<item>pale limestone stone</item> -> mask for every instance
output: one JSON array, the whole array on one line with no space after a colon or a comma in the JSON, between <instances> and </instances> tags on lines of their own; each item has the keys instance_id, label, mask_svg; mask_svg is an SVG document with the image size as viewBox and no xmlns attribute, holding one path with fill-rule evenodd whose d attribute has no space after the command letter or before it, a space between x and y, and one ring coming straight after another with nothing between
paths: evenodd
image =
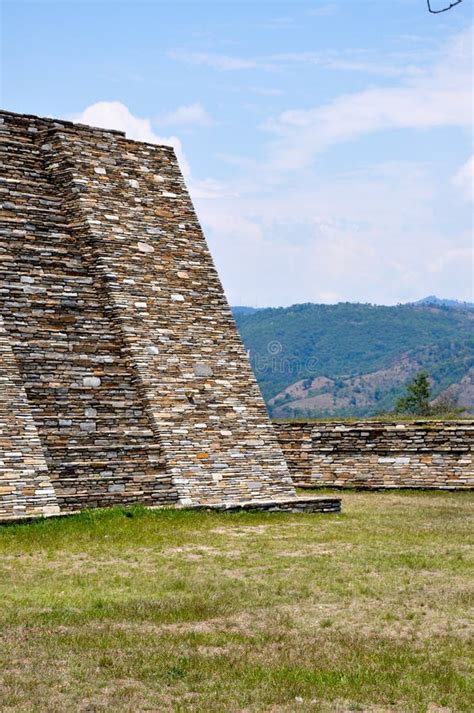
<instances>
[{"instance_id":1,"label":"pale limestone stone","mask_svg":"<svg viewBox=\"0 0 474 713\"><path fill-rule=\"evenodd\" d=\"M147 243L142 242L138 242L137 244L137 248L140 252L147 253L154 253L155 249L153 246Z\"/></svg>"},{"instance_id":2,"label":"pale limestone stone","mask_svg":"<svg viewBox=\"0 0 474 713\"><path fill-rule=\"evenodd\" d=\"M89 377L84 377L83 380L83 385L86 387L96 388L100 386L101 384L101 380L99 377L91 376Z\"/></svg>"}]
</instances>

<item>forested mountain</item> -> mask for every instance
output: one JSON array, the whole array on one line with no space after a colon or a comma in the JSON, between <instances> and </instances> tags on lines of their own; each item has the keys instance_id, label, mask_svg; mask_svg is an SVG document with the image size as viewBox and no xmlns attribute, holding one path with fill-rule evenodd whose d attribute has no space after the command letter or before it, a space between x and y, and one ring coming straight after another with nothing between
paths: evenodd
<instances>
[{"instance_id":1,"label":"forested mountain","mask_svg":"<svg viewBox=\"0 0 474 713\"><path fill-rule=\"evenodd\" d=\"M299 416L367 416L391 410L407 384L419 370L426 370L431 377L434 397L447 391L456 397L461 405L474 412L474 311L468 303L445 304L441 299L435 301L392 306L346 303L333 305L301 304L285 308L272 308L253 310L234 308L234 315L244 343L249 352L252 365L271 414L276 417Z\"/></svg>"}]
</instances>

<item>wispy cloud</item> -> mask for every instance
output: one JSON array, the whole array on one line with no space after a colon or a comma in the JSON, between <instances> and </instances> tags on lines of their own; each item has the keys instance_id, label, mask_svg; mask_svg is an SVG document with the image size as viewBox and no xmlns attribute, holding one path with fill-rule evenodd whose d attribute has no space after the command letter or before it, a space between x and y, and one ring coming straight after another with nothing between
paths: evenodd
<instances>
[{"instance_id":1,"label":"wispy cloud","mask_svg":"<svg viewBox=\"0 0 474 713\"><path fill-rule=\"evenodd\" d=\"M205 66L222 71L233 71L253 69L259 66L258 62L253 59L249 59L213 53L203 52L194 52L182 50L172 50L167 55L172 59L184 62L188 64Z\"/></svg>"},{"instance_id":2,"label":"wispy cloud","mask_svg":"<svg viewBox=\"0 0 474 713\"><path fill-rule=\"evenodd\" d=\"M347 49L339 51L334 50L316 51L300 51L280 53L249 57L231 56L217 53L201 52L184 50L174 50L167 53L170 58L190 65L207 67L217 71L226 72L257 70L272 72L284 70L289 70L293 67L316 67L333 71L348 72L357 72L369 75L393 77L414 76L421 74L423 70L420 65L423 58L419 54L415 55L417 63L413 61L413 53L409 54L398 53L390 55L384 54L383 60L378 56L365 50L356 50Z\"/></svg>"},{"instance_id":3,"label":"wispy cloud","mask_svg":"<svg viewBox=\"0 0 474 713\"><path fill-rule=\"evenodd\" d=\"M362 171L350 171L319 179L316 175L305 174L304 180L259 191L257 186L249 193L215 192L208 195L193 195L229 296L234 303L276 305L307 301L333 301L335 292L340 300L360 300L390 304L419 298L430 293L450 294L455 283L460 298L469 300L471 237L451 226L448 236L437 225L433 207L441 198L445 187L438 184L429 167L406 161L373 164ZM428 265L426 256L434 256Z\"/></svg>"},{"instance_id":4,"label":"wispy cloud","mask_svg":"<svg viewBox=\"0 0 474 713\"><path fill-rule=\"evenodd\" d=\"M466 162L456 173L452 179L452 184L461 191L461 193L467 200L474 201L474 154Z\"/></svg>"},{"instance_id":5,"label":"wispy cloud","mask_svg":"<svg viewBox=\"0 0 474 713\"><path fill-rule=\"evenodd\" d=\"M276 66L289 66L293 64L319 67L331 70L355 72L360 72L369 75L377 75L391 77L407 76L420 74L423 72L418 65L408 63L401 58L393 59L392 63L381 62L379 58L366 52L346 50L342 52L330 51L316 52L310 51L275 54L268 57L267 62Z\"/></svg>"},{"instance_id":6,"label":"wispy cloud","mask_svg":"<svg viewBox=\"0 0 474 713\"><path fill-rule=\"evenodd\" d=\"M312 169L316 158L334 145L393 128L415 131L433 127L449 127L471 130L470 81L470 45L472 34L466 34L449 43L437 60L421 72L402 76L390 85L345 94L310 108L289 108L270 119L265 125L264 144L249 157L219 153L218 157L228 165L233 178L190 177L188 167L188 184L230 300L235 303L273 305L307 301L360 300L389 303L416 299L430 293L451 294L457 285L457 297L469 300L471 242L463 216L468 208L454 192L466 197L473 178L474 160L470 159L452 176L438 177L435 163L408 161L367 160L364 169L320 172ZM177 136L162 137L155 132L151 120L137 116L119 102L101 102L82 112L81 121L125 130L130 137L141 140L173 144L182 157L181 142ZM177 125L176 131L203 115L190 102L161 118ZM205 55L198 63L222 69L215 55ZM251 61L226 57L232 68ZM261 89L255 84L249 90Z\"/></svg>"},{"instance_id":7,"label":"wispy cloud","mask_svg":"<svg viewBox=\"0 0 474 713\"><path fill-rule=\"evenodd\" d=\"M441 126L459 127L469 129L472 125L471 54L472 40L472 28L459 37L447 47L441 59L430 71L405 81L398 86L369 89L359 92L341 96L329 103L306 110L288 110L266 123L267 130L274 134L275 138L271 148L272 157L271 161L272 167L287 170L309 166L314 160L315 156L334 144L350 140L362 135L388 129L401 128L423 129Z\"/></svg>"},{"instance_id":8,"label":"wispy cloud","mask_svg":"<svg viewBox=\"0 0 474 713\"><path fill-rule=\"evenodd\" d=\"M331 3L327 3L311 9L308 14L312 16L320 17L324 17L329 16L336 14L339 10L339 5L335 1Z\"/></svg>"},{"instance_id":9,"label":"wispy cloud","mask_svg":"<svg viewBox=\"0 0 474 713\"><path fill-rule=\"evenodd\" d=\"M314 159L334 145L393 128L414 132L440 126L471 131L470 50L472 34L468 31L448 42L443 52L421 74L403 78L395 85L346 94L311 109L286 110L266 124L270 137L266 159L220 156L241 174L226 187L221 184L194 196L231 301L238 303L278 305L304 301L348 300L362 300L389 303L413 300L430 293L451 294L455 284L458 298L472 300L472 235L466 229L465 205L454 206L453 184L465 196L472 185L473 159L460 168L454 177L436 175L436 165L428 162L368 160L365 169L319 173L313 170Z\"/></svg>"},{"instance_id":10,"label":"wispy cloud","mask_svg":"<svg viewBox=\"0 0 474 713\"><path fill-rule=\"evenodd\" d=\"M163 126L172 125L181 125L205 127L215 126L216 122L209 114L203 106L199 102L182 106L171 112L161 115L156 119L156 123Z\"/></svg>"}]
</instances>

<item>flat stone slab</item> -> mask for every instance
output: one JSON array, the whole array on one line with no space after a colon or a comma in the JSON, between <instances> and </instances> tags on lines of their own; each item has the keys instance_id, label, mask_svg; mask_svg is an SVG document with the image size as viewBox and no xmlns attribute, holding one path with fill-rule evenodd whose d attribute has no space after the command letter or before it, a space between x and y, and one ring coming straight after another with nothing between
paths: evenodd
<instances>
[{"instance_id":1,"label":"flat stone slab","mask_svg":"<svg viewBox=\"0 0 474 713\"><path fill-rule=\"evenodd\" d=\"M234 503L224 503L191 505L157 506L144 506L148 509L156 511L162 510L179 509L211 510L221 512L259 511L264 512L311 513L319 513L328 514L341 512L341 498L322 496L300 497L288 499L263 501L250 501ZM37 515L24 515L8 519L0 520L0 527L3 525L7 526L13 524L46 518L61 518L70 517L85 510L78 509L74 511L59 512ZM124 504L125 508L131 504Z\"/></svg>"},{"instance_id":2,"label":"flat stone slab","mask_svg":"<svg viewBox=\"0 0 474 713\"><path fill-rule=\"evenodd\" d=\"M341 498L322 496L315 496L313 497L300 497L287 499L262 501L252 501L232 503L221 503L202 505L180 506L184 509L198 509L213 510L221 512L256 511L303 513L341 513Z\"/></svg>"}]
</instances>

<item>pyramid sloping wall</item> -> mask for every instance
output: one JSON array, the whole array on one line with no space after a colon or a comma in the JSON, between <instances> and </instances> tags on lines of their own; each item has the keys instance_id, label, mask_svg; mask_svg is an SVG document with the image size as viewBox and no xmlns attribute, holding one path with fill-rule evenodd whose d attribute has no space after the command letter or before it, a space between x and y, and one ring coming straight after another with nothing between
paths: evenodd
<instances>
[{"instance_id":1,"label":"pyramid sloping wall","mask_svg":"<svg viewBox=\"0 0 474 713\"><path fill-rule=\"evenodd\" d=\"M48 470L38 434L16 364L9 340L0 317L0 495L0 519L11 519L21 517L39 515L53 515L59 512L56 496L49 477Z\"/></svg>"},{"instance_id":2,"label":"pyramid sloping wall","mask_svg":"<svg viewBox=\"0 0 474 713\"><path fill-rule=\"evenodd\" d=\"M188 195L172 149L128 140L123 134L2 111L0 115L0 313L42 449L57 501L62 511L127 502L151 504L211 504L294 497L293 485Z\"/></svg>"}]
</instances>

